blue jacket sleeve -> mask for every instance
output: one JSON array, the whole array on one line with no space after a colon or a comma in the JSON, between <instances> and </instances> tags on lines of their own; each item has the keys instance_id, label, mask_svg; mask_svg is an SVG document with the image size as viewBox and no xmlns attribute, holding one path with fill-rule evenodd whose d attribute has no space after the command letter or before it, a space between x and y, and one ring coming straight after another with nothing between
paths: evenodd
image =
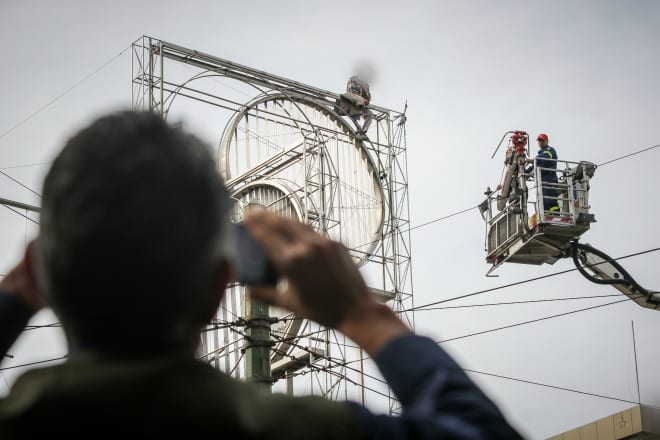
<instances>
[{"instance_id":1,"label":"blue jacket sleeve","mask_svg":"<svg viewBox=\"0 0 660 440\"><path fill-rule=\"evenodd\" d=\"M359 405L354 405L358 421L369 439L520 439L520 435L508 424L498 409L468 377L449 355L430 339L410 334L390 342L379 354L375 360L385 378L402 405L401 416L375 415Z\"/></svg>"},{"instance_id":2,"label":"blue jacket sleeve","mask_svg":"<svg viewBox=\"0 0 660 440\"><path fill-rule=\"evenodd\" d=\"M557 169L557 159L558 159L556 151L553 147L547 146L549 147L539 150L539 151L536 157L536 162L538 167L542 168L551 169ZM545 173L547 174L552 172L546 170Z\"/></svg>"},{"instance_id":3,"label":"blue jacket sleeve","mask_svg":"<svg viewBox=\"0 0 660 440\"><path fill-rule=\"evenodd\" d=\"M0 363L3 360L9 349L13 344L24 329L32 315L32 313L27 306L22 303L17 297L1 290L0 291Z\"/></svg>"}]
</instances>

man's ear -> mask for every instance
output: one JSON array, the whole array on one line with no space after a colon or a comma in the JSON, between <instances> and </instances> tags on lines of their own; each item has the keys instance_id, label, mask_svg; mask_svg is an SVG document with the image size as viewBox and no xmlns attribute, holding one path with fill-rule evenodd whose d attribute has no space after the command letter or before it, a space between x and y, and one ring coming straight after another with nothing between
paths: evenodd
<instances>
[{"instance_id":1,"label":"man's ear","mask_svg":"<svg viewBox=\"0 0 660 440\"><path fill-rule=\"evenodd\" d=\"M227 284L233 280L233 270L231 265L227 260L223 260L217 267L211 277L210 282L205 290L201 313L201 324L207 324L214 317L225 294Z\"/></svg>"}]
</instances>

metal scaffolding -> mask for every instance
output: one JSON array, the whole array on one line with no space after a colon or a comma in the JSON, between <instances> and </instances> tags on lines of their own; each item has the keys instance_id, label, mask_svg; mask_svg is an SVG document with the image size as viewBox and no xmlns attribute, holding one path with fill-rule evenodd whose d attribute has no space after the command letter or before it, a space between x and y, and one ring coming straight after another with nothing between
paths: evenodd
<instances>
[{"instance_id":1,"label":"metal scaffolding","mask_svg":"<svg viewBox=\"0 0 660 440\"><path fill-rule=\"evenodd\" d=\"M259 203L274 211L300 219L327 236L344 243L364 274L373 293L391 306L410 327L414 328L409 208L405 122L405 113L371 105L374 121L367 140L359 136L350 118L337 107L339 94L156 39L143 36L132 45L132 108L156 111L166 117L185 113L187 119L212 121L211 125L224 127L220 136L218 154L219 169L235 202L233 216L239 221L247 204ZM363 353L338 333L271 308L271 377L274 382L284 378L287 392L320 394L333 399L355 399L364 403L369 395L391 395L383 382L365 369ZM249 328L244 287L234 286L229 289L215 322L202 337L202 358L238 378L245 378L247 373L244 361L250 346L258 345L248 337ZM389 397L389 412L398 412L398 402ZM210 136L218 137L219 131L211 130Z\"/></svg>"}]
</instances>

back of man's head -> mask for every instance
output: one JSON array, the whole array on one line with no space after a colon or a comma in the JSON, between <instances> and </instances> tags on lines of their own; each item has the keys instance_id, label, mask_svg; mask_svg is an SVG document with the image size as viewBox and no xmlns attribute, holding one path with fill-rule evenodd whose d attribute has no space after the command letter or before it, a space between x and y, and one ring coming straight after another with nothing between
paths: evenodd
<instances>
[{"instance_id":1,"label":"back of man's head","mask_svg":"<svg viewBox=\"0 0 660 440\"><path fill-rule=\"evenodd\" d=\"M45 180L43 192L40 235L37 244L40 280L50 303L60 318L71 341L84 347L104 351L138 353L150 349L158 351L179 349L194 328L202 325L207 317L204 294L216 272L223 266L228 220L228 198L209 149L195 137L168 125L156 113L120 112L100 118L74 136L56 158Z\"/></svg>"}]
</instances>

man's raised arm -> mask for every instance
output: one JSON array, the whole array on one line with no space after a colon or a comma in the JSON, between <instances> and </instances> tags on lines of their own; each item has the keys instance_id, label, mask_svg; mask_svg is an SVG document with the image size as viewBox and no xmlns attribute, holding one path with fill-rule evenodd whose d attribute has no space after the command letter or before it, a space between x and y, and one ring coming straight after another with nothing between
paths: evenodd
<instances>
[{"instance_id":1,"label":"man's raised arm","mask_svg":"<svg viewBox=\"0 0 660 440\"><path fill-rule=\"evenodd\" d=\"M246 220L247 227L263 246L282 276L287 279L287 290L254 286L251 290L255 298L290 310L298 316L312 319L325 326L336 328L354 341L372 357L404 408L400 416L375 415L359 405L355 405L355 414L367 438L424 438L515 439L520 437L508 424L497 408L466 375L444 350L429 339L414 335L387 305L380 303L371 296L363 279L347 251L341 244L328 240L315 232L310 226L260 210L250 214Z\"/></svg>"},{"instance_id":2,"label":"man's raised arm","mask_svg":"<svg viewBox=\"0 0 660 440\"><path fill-rule=\"evenodd\" d=\"M0 280L0 362L3 360L9 349L24 329L32 315L44 306L45 302L44 297L37 287L30 265L30 253L33 246L29 245L24 258Z\"/></svg>"}]
</instances>

